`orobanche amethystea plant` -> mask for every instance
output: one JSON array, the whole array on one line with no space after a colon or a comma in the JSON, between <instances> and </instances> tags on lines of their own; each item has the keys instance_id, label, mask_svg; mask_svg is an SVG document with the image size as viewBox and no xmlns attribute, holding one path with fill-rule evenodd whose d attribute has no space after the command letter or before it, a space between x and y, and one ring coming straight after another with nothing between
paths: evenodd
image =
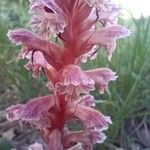
<instances>
[{"instance_id":1,"label":"orobanche amethystea plant","mask_svg":"<svg viewBox=\"0 0 150 150\"><path fill-rule=\"evenodd\" d=\"M91 150L95 143L101 143L107 138L103 132L103 131L108 129L108 125L111 124L111 120L109 116L104 115L99 111L94 109L94 97L89 93L97 87L102 95L107 90L109 81L114 81L117 77L115 72L108 68L101 68L90 70L84 70L80 67L81 63L85 63L88 60L96 58L97 50L101 47L105 48L107 57L110 61L113 52L116 46L116 39L123 38L129 35L129 31L125 28L117 24L118 10L119 10L111 0L30 0L30 10L32 31L25 29L18 29L7 32L9 38L14 44L23 45L19 54L19 58L26 59L29 61L25 66L26 69L32 72L33 77L37 77L43 72L47 79L47 88L51 91L49 95L32 99L26 104L20 104L12 106L7 109L7 118L11 121L18 120L24 123L28 123L39 130L43 139L44 146L40 143L35 143L28 148L32 150ZM74 120L81 123L81 129L76 131L68 127L68 124ZM57 43L53 42L53 37L58 38Z\"/></svg>"}]
</instances>

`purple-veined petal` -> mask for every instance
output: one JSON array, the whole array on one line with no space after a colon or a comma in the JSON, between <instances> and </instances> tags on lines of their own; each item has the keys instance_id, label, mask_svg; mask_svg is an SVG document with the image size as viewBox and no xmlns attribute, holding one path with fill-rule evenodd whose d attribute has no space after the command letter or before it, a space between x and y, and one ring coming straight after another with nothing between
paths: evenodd
<instances>
[{"instance_id":1,"label":"purple-veined petal","mask_svg":"<svg viewBox=\"0 0 150 150\"><path fill-rule=\"evenodd\" d=\"M21 57L25 57L25 53L26 54L30 51L39 51L43 53L45 58L48 63L54 67L59 66L62 62L62 49L60 48L55 44L51 42L49 42L41 38L41 37L26 29L15 29L17 30L10 31L8 32L8 36L10 40L13 43L21 45L22 43L23 47L19 55Z\"/></svg>"},{"instance_id":2,"label":"purple-veined petal","mask_svg":"<svg viewBox=\"0 0 150 150\"><path fill-rule=\"evenodd\" d=\"M22 45L27 48L22 49L22 53L23 53L34 50L38 50L43 52L49 55L48 52L49 43L43 39L42 39L37 35L30 31L26 29L18 29L10 31L9 31L7 35L9 39L12 43L14 43L18 45Z\"/></svg>"},{"instance_id":3,"label":"purple-veined petal","mask_svg":"<svg viewBox=\"0 0 150 150\"><path fill-rule=\"evenodd\" d=\"M22 107L22 105L20 104L16 104L18 105L13 105L10 107L6 109L6 117L9 121L13 121L21 119L20 118L20 114Z\"/></svg>"},{"instance_id":4,"label":"purple-veined petal","mask_svg":"<svg viewBox=\"0 0 150 150\"><path fill-rule=\"evenodd\" d=\"M74 100L78 99L78 97L80 93L84 93L88 94L90 91L94 90L94 81L90 78L87 76L86 75L81 69L81 68L75 65L70 65L66 67L62 70L60 78L61 78L61 82L56 84L57 90L61 93L63 93L69 95L70 98Z\"/></svg>"},{"instance_id":5,"label":"purple-veined petal","mask_svg":"<svg viewBox=\"0 0 150 150\"><path fill-rule=\"evenodd\" d=\"M90 30L94 27L92 26L95 26L95 24L98 18L96 11L96 9L94 8L92 8L91 12L87 18L81 23L80 28L80 32L84 32L85 31Z\"/></svg>"},{"instance_id":6,"label":"purple-veined petal","mask_svg":"<svg viewBox=\"0 0 150 150\"><path fill-rule=\"evenodd\" d=\"M32 32L26 29L17 29L15 30L10 31L12 30L10 30L7 35L11 42L16 44L21 45L21 44L27 48L29 50L27 51L37 50L41 51L49 55L50 55L50 53L56 54L55 50L58 50L57 52L57 54L59 50L59 53L61 53L61 52L60 48L56 45L57 44L51 43L43 39L39 36Z\"/></svg>"},{"instance_id":7,"label":"purple-veined petal","mask_svg":"<svg viewBox=\"0 0 150 150\"><path fill-rule=\"evenodd\" d=\"M119 12L119 7L117 5L113 4L109 7L111 8L104 11L99 10L98 13L98 18L99 20L102 24L104 26L117 25L118 18Z\"/></svg>"},{"instance_id":8,"label":"purple-veined petal","mask_svg":"<svg viewBox=\"0 0 150 150\"><path fill-rule=\"evenodd\" d=\"M88 32L85 34L84 35L82 39L86 43L87 47L91 45L99 45L105 47L107 52L108 59L110 60L113 52L116 46L116 40L122 38L129 36L130 34L129 30L128 30L125 28L121 26L115 25L111 26L109 26L101 29L93 33L94 32ZM83 51L82 54L87 53L86 51ZM81 56L81 53L80 54Z\"/></svg>"},{"instance_id":9,"label":"purple-veined petal","mask_svg":"<svg viewBox=\"0 0 150 150\"><path fill-rule=\"evenodd\" d=\"M63 32L66 25L66 22L65 15L61 9L55 2L55 1L42 0L38 0L30 3L30 12L32 16L31 21L31 25L33 25L33 27L37 28L40 33L41 36L46 35L48 39L47 33L49 36L49 29L54 32L58 34Z\"/></svg>"},{"instance_id":10,"label":"purple-veined petal","mask_svg":"<svg viewBox=\"0 0 150 150\"><path fill-rule=\"evenodd\" d=\"M26 29L16 29L11 31L10 29L7 35L11 42L16 44L19 45L24 44L28 47L30 47L34 49L40 49L44 51L45 51L44 48L47 47L47 42L44 40L43 40L38 36L32 32Z\"/></svg>"},{"instance_id":11,"label":"purple-veined petal","mask_svg":"<svg viewBox=\"0 0 150 150\"><path fill-rule=\"evenodd\" d=\"M78 61L82 63L86 63L88 59L91 60L92 60L96 59L98 54L98 50L97 46L94 46L89 52L80 56ZM77 63L78 63L78 62L77 61Z\"/></svg>"},{"instance_id":12,"label":"purple-veined petal","mask_svg":"<svg viewBox=\"0 0 150 150\"><path fill-rule=\"evenodd\" d=\"M32 121L36 120L34 121L38 120L37 121L44 118L40 118L43 117L41 116L46 114L44 113L48 113L48 110L52 107L54 106L54 96L52 95L50 96L46 96L35 98L31 100L26 104L22 107L21 112L21 119L25 121L29 121L32 120L30 121L34 120Z\"/></svg>"},{"instance_id":13,"label":"purple-veined petal","mask_svg":"<svg viewBox=\"0 0 150 150\"><path fill-rule=\"evenodd\" d=\"M86 76L84 72L83 72L79 66L74 65L70 65L66 67L65 67L62 72L61 74L62 82L65 86L66 84L66 86L71 84L75 86L80 86L82 83L83 85L90 84L94 84L93 80Z\"/></svg>"},{"instance_id":14,"label":"purple-veined petal","mask_svg":"<svg viewBox=\"0 0 150 150\"><path fill-rule=\"evenodd\" d=\"M73 115L73 116L79 118L84 125L86 130L94 128L100 131L107 130L108 128L108 124L111 124L112 123L110 117L104 115L98 111L93 109L93 108L88 107L78 104L71 103L73 104L68 105L68 112L67 110L66 115L74 114Z\"/></svg>"},{"instance_id":15,"label":"purple-veined petal","mask_svg":"<svg viewBox=\"0 0 150 150\"><path fill-rule=\"evenodd\" d=\"M64 44L69 43L70 43L70 38L72 38L78 36L83 32L84 32L92 27L96 19L95 18L95 14L92 14L91 16L91 12L92 8L86 3L82 0L77 1L77 0L72 1L68 0L64 1L66 2L64 4L63 1L59 0L56 0L56 1L62 9L67 16L71 16L72 17L67 17L68 23L63 33L58 35L61 40L63 40ZM70 22L72 22L73 20L73 24L71 26ZM73 28L75 29L74 31L72 30Z\"/></svg>"},{"instance_id":16,"label":"purple-veined petal","mask_svg":"<svg viewBox=\"0 0 150 150\"><path fill-rule=\"evenodd\" d=\"M103 10L103 11L109 8L110 6L110 4L111 0L84 0L92 7L94 7L98 9L99 10Z\"/></svg>"},{"instance_id":17,"label":"purple-veined petal","mask_svg":"<svg viewBox=\"0 0 150 150\"><path fill-rule=\"evenodd\" d=\"M23 121L28 122L37 126L37 127L42 126L48 126L52 125L50 123L49 113L48 110L52 107L54 106L54 100L53 96L45 96L43 97L35 98L30 101L26 104L20 104L12 106L9 108L7 108L7 112L6 116L8 120L12 121L19 120Z\"/></svg>"},{"instance_id":18,"label":"purple-veined petal","mask_svg":"<svg viewBox=\"0 0 150 150\"><path fill-rule=\"evenodd\" d=\"M119 8L116 3L112 0L86 0L88 4L92 7L94 6L97 10L99 21L103 24L101 25L108 26L113 24L117 24L117 18L119 14Z\"/></svg>"},{"instance_id":19,"label":"purple-veined petal","mask_svg":"<svg viewBox=\"0 0 150 150\"><path fill-rule=\"evenodd\" d=\"M86 95L82 97L80 97L80 99L76 102L78 103L85 106L92 107L93 106L94 107L95 106L94 97L91 95Z\"/></svg>"},{"instance_id":20,"label":"purple-veined petal","mask_svg":"<svg viewBox=\"0 0 150 150\"><path fill-rule=\"evenodd\" d=\"M97 6L100 5L104 3L106 1L104 0L85 0L91 7L95 5L95 6L99 7Z\"/></svg>"},{"instance_id":21,"label":"purple-veined petal","mask_svg":"<svg viewBox=\"0 0 150 150\"><path fill-rule=\"evenodd\" d=\"M79 99L79 97L80 93L89 94L89 92L94 90L95 89L93 85L94 84L89 84L85 85L75 86L71 84L66 86L61 83L57 83L56 85L56 89L59 93L64 94L66 94L66 98L67 102L69 100L74 101Z\"/></svg>"},{"instance_id":22,"label":"purple-veined petal","mask_svg":"<svg viewBox=\"0 0 150 150\"><path fill-rule=\"evenodd\" d=\"M50 149L48 150L63 150L63 147L61 134L59 130L58 129L54 129L49 136L49 142L48 140L49 146Z\"/></svg>"},{"instance_id":23,"label":"purple-veined petal","mask_svg":"<svg viewBox=\"0 0 150 150\"><path fill-rule=\"evenodd\" d=\"M95 130L90 130L86 131L80 130L82 131L71 131L67 134L65 136L63 140L63 143L65 147L68 147L76 143L82 143L83 145L83 147L91 147L92 149L93 144L97 143L101 143L104 142L104 141L106 138L105 134L99 131Z\"/></svg>"},{"instance_id":24,"label":"purple-veined petal","mask_svg":"<svg viewBox=\"0 0 150 150\"><path fill-rule=\"evenodd\" d=\"M42 72L42 68L46 68L47 65L49 65L47 61L46 61L44 56L42 52L38 51L36 51L34 52L31 51L27 53L25 57L25 58L29 60L29 61L25 66L25 67L27 70L31 70L33 72L32 76L36 78L39 74L41 70Z\"/></svg>"},{"instance_id":25,"label":"purple-veined petal","mask_svg":"<svg viewBox=\"0 0 150 150\"><path fill-rule=\"evenodd\" d=\"M111 70L112 69L105 68L101 68L99 69L95 69L87 71L85 71L86 75L93 79L98 85L100 93L104 93L104 92L107 88L108 87L108 83L111 81L113 81L117 79L116 73Z\"/></svg>"},{"instance_id":26,"label":"purple-veined petal","mask_svg":"<svg viewBox=\"0 0 150 150\"><path fill-rule=\"evenodd\" d=\"M56 85L56 89L59 93L64 94L68 94L66 96L66 100L72 100L70 101L77 100L79 97L79 95L81 91L79 91L79 88L74 86L75 85L66 85L68 86L61 84L63 83L57 83Z\"/></svg>"}]
</instances>

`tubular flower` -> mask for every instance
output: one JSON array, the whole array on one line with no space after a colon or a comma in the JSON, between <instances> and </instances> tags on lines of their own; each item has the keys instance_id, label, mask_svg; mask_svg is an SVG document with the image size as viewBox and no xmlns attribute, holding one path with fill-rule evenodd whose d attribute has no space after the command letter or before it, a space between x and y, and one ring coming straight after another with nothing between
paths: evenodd
<instances>
[{"instance_id":1,"label":"tubular flower","mask_svg":"<svg viewBox=\"0 0 150 150\"><path fill-rule=\"evenodd\" d=\"M80 66L82 62L86 62L88 58L95 59L98 51L101 47L105 48L109 61L116 46L116 40L127 36L131 33L127 29L117 24L118 8L111 0L60 0L30 0L30 10L32 31L25 29L17 29L8 32L8 37L12 43L23 46L22 47L18 57L29 61L25 66L26 69L32 71L32 75L36 78L43 72L47 79L47 86L51 94L46 96L35 98L24 104L17 104L7 109L7 119L11 121L18 120L24 123L28 123L39 130L43 138L44 147L38 143L33 144L29 148L29 150L65 150L88 150L92 149L93 145L97 143L101 143L107 138L103 131L108 129L108 125L112 123L110 117L103 114L94 108L95 105L94 98L89 92L93 91L97 85L101 94L107 90L110 81L114 81L117 77L115 72L108 68L100 68L92 70L83 70ZM77 131L69 129L69 122L73 120L78 120L81 124L83 128ZM55 43L51 40L55 34L57 38L58 43ZM48 146L45 147L45 142ZM97 23L102 25L97 25Z\"/></svg>"}]
</instances>

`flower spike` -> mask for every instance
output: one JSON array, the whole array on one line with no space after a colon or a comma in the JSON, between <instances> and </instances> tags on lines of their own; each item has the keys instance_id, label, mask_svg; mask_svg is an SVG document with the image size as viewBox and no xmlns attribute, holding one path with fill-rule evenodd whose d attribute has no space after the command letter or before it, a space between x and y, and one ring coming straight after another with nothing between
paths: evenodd
<instances>
[{"instance_id":1,"label":"flower spike","mask_svg":"<svg viewBox=\"0 0 150 150\"><path fill-rule=\"evenodd\" d=\"M33 0L29 0L30 4L29 12L31 16L30 22L32 31L25 29L16 29L8 32L8 37L11 42L22 47L18 57L29 61L25 66L26 69L32 72L32 76L36 78L41 75L45 75L47 82L46 86L49 90L50 94L48 95L32 99L25 104L16 104L6 109L7 114L6 116L9 121L14 121L18 120L23 123L27 123L39 130L43 139L43 143L38 143L36 142L29 146L29 150L92 150L94 144L99 143L103 143L106 138L104 132L112 122L110 118L94 108L95 106L94 96L91 95L91 91L95 90L97 86L101 94L107 91L109 82L117 79L116 73L108 68L99 68L91 70L83 70L81 66L82 62L86 63L88 59L91 60L96 58L98 51L101 47L105 48L108 59L110 60L115 49L117 40L124 37L129 36L130 32L125 28L117 24L117 20L119 12L119 8L110 0ZM69 122L78 120L81 124L81 130L69 128ZM57 38L57 42L51 41L55 37Z\"/></svg>"}]
</instances>

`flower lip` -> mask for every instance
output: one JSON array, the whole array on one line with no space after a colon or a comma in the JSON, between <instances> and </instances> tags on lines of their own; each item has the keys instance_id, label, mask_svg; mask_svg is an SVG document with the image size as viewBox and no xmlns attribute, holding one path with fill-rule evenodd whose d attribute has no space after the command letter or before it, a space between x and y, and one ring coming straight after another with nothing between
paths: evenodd
<instances>
[{"instance_id":1,"label":"flower lip","mask_svg":"<svg viewBox=\"0 0 150 150\"><path fill-rule=\"evenodd\" d=\"M62 80L64 85L69 85L71 84L75 86L78 86L82 84L84 85L91 84L91 85L95 83L94 82L92 79L85 75L85 74L80 67L79 67L75 65L70 65L66 67L65 67L62 72Z\"/></svg>"}]
</instances>

